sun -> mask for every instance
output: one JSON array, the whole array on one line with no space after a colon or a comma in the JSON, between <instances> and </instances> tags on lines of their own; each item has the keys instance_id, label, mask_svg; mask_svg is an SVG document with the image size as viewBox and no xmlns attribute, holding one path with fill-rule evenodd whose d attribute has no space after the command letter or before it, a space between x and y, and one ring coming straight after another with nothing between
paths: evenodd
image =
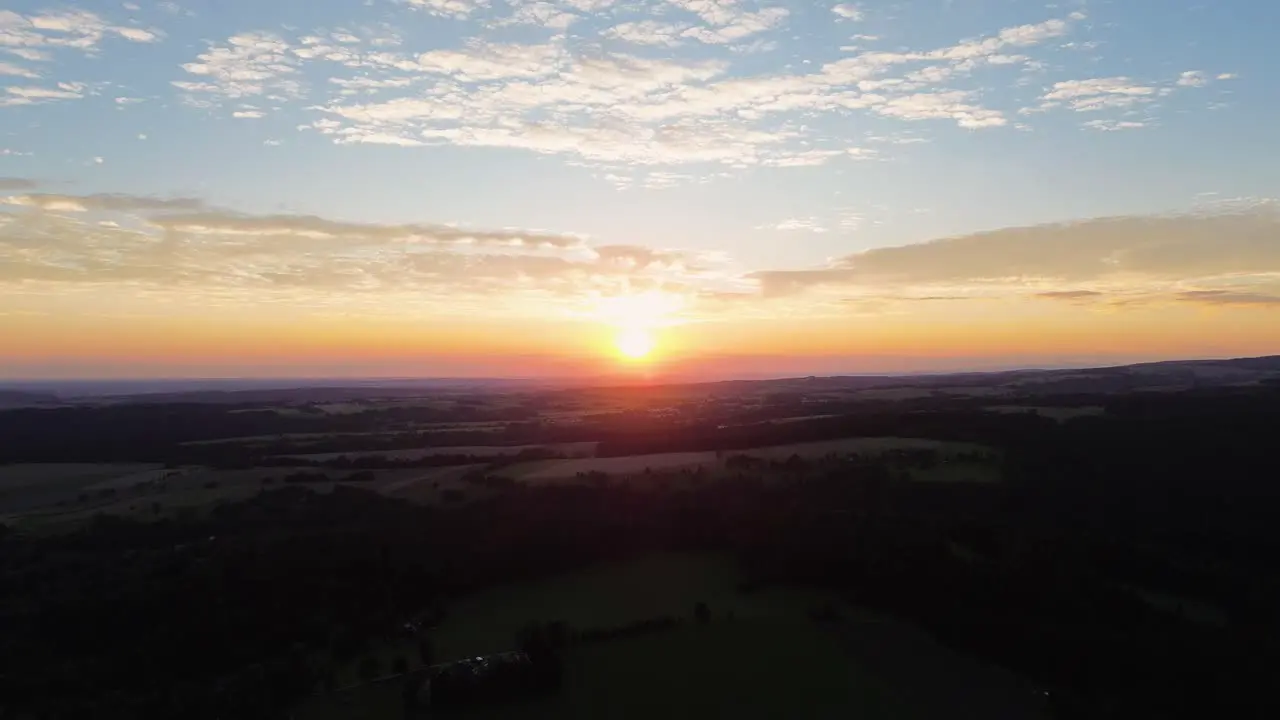
<instances>
[{"instance_id":1,"label":"sun","mask_svg":"<svg viewBox=\"0 0 1280 720\"><path fill-rule=\"evenodd\" d=\"M665 354L665 340L660 340L664 330L678 323L678 314L683 306L683 298L660 290L635 294L623 294L596 298L590 314L596 321L609 328L609 334L605 336L613 339L611 351L618 359L631 363L648 363L660 352Z\"/></svg>"},{"instance_id":2,"label":"sun","mask_svg":"<svg viewBox=\"0 0 1280 720\"><path fill-rule=\"evenodd\" d=\"M640 360L648 357L654 348L655 342L652 334L647 329L635 327L621 330L615 337L614 341L616 349L621 356L630 360Z\"/></svg>"}]
</instances>

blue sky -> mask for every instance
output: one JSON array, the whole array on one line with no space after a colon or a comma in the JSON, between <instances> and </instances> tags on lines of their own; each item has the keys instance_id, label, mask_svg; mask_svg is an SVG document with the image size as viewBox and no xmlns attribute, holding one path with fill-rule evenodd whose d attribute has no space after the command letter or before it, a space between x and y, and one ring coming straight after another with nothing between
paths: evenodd
<instances>
[{"instance_id":1,"label":"blue sky","mask_svg":"<svg viewBox=\"0 0 1280 720\"><path fill-rule=\"evenodd\" d=\"M66 98L38 98L0 110L0 172L91 191L197 195L245 211L322 213L366 221L424 221L546 228L650 245L656 237L684 246L730 251L750 265L808 265L847 251L982 229L1080 217L1173 210L1198 202L1197 193L1274 197L1280 183L1271 160L1280 106L1276 55L1266 30L1280 25L1280 9L1270 3L1139 1L1043 4L1021 0L934 0L888 3L616 2L577 0L556 3L236 0L59 5L19 0L9 13L59 18L76 32L31 29L35 47L14 40L21 20L6 18L0 47L40 51L42 60L6 56L8 103L24 100L13 88L46 88ZM665 124L689 132L692 143L711 144L717 134L758 133L758 140L716 141L706 163L679 149L655 158L640 136ZM566 73L583 57L605 63L620 53L637 58L630 75L611 64L585 109L575 112ZM882 94L859 108L832 107L833 97L859 82L894 81L928 68L947 77ZM740 117L770 96L745 87L743 105L716 87L769 79L798 107ZM505 120L572 132L542 141L500 137L449 138L448 131L492 130ZM480 101L483 92L511 85L566 89L565 101ZM608 118L619 88L638 78L657 84L626 117ZM1087 87L1043 112L1055 84L1116 79L1103 93ZM353 120L332 111L389 113L397 102L416 118L381 122ZM704 109L681 108L660 98L686 87L704 91ZM904 58L985 42L991 47L953 61ZM477 105L471 118L435 119L444 103L464 108ZM840 61L850 66L815 88L798 87ZM859 55L886 52L883 73ZM392 87L344 90L335 80ZM456 52L414 68L422 53ZM827 232L767 229L813 225ZM595 142L594 158L573 147ZM83 48L44 45L79 40Z\"/></svg>"},{"instance_id":2,"label":"blue sky","mask_svg":"<svg viewBox=\"0 0 1280 720\"><path fill-rule=\"evenodd\" d=\"M307 238L306 217L368 228L412 225L572 238L556 247L619 248L691 259L671 282L704 293L768 293L770 272L811 272L818 286L858 254L1008 227L1270 207L1279 194L1280 60L1271 34L1280 24L1280 4L1250 0L1139 0L1040 2L1025 0L915 0L836 3L735 0L201 0L58 3L10 0L0 12L0 194L15 193L1 213L66 213L68 197L82 221L87 207L98 229L141 227L160 209L146 198L181 198L208 217L260 218L255 242L287 232ZM102 194L133 198L128 207L84 201ZM32 261L14 240L1 264ZM29 296L40 273L17 271ZM198 232L229 232L225 223Z\"/></svg>"}]
</instances>

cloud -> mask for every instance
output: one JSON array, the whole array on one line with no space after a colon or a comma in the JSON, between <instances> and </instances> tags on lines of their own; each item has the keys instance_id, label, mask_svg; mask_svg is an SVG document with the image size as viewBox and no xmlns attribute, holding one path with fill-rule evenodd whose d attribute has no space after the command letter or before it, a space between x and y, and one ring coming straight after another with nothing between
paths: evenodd
<instances>
[{"instance_id":1,"label":"cloud","mask_svg":"<svg viewBox=\"0 0 1280 720\"><path fill-rule=\"evenodd\" d=\"M0 177L0 191L17 190L26 190L33 189L38 186L35 182L28 179Z\"/></svg>"},{"instance_id":2,"label":"cloud","mask_svg":"<svg viewBox=\"0 0 1280 720\"><path fill-rule=\"evenodd\" d=\"M11 86L4 88L4 95L0 95L0 107L9 106L40 104L60 100L76 99L84 97L88 87L82 83L66 82L59 82L56 87L22 86Z\"/></svg>"},{"instance_id":3,"label":"cloud","mask_svg":"<svg viewBox=\"0 0 1280 720\"><path fill-rule=\"evenodd\" d=\"M771 29L780 25L788 18L790 13L786 8L767 8L754 12L733 12L722 22L715 22L708 20L715 27L694 27L684 30L680 35L708 44L728 44ZM719 19L718 14L710 15Z\"/></svg>"},{"instance_id":4,"label":"cloud","mask_svg":"<svg viewBox=\"0 0 1280 720\"><path fill-rule=\"evenodd\" d=\"M857 5L845 3L832 6L831 11L842 20L847 20L856 22L862 20L864 16L863 12Z\"/></svg>"},{"instance_id":5,"label":"cloud","mask_svg":"<svg viewBox=\"0 0 1280 720\"><path fill-rule=\"evenodd\" d=\"M1111 108L1125 108L1152 100L1157 93L1157 88L1136 83L1127 77L1109 77L1058 82L1041 99L1051 106L1065 103L1069 108L1078 112L1087 112Z\"/></svg>"},{"instance_id":6,"label":"cloud","mask_svg":"<svg viewBox=\"0 0 1280 720\"><path fill-rule=\"evenodd\" d=\"M25 15L12 11L0 10L0 50L27 61L40 62L50 60L54 51L72 50L88 54L97 52L104 40L114 37L137 43L154 42L160 38L159 31L143 28L114 25L96 13L79 9L47 10L35 14Z\"/></svg>"},{"instance_id":7,"label":"cloud","mask_svg":"<svg viewBox=\"0 0 1280 720\"><path fill-rule=\"evenodd\" d=\"M519 44L499 44L476 42L461 50L438 50L418 55L417 62L422 71L452 76L464 82L478 82L512 78L531 78L554 74L565 52L558 44L523 45Z\"/></svg>"},{"instance_id":8,"label":"cloud","mask_svg":"<svg viewBox=\"0 0 1280 720\"><path fill-rule=\"evenodd\" d=\"M1087 128L1107 132L1131 129L1138 129L1146 127L1147 123L1142 121L1124 120L1095 119L1087 121L1082 125Z\"/></svg>"},{"instance_id":9,"label":"cloud","mask_svg":"<svg viewBox=\"0 0 1280 720\"><path fill-rule=\"evenodd\" d=\"M436 16L463 19L481 10L488 8L490 4L488 0L399 0L410 6Z\"/></svg>"},{"instance_id":10,"label":"cloud","mask_svg":"<svg viewBox=\"0 0 1280 720\"><path fill-rule=\"evenodd\" d=\"M1209 76L1204 71L1187 71L1182 73L1176 82L1177 86L1190 87L1201 87L1209 83Z\"/></svg>"},{"instance_id":11,"label":"cloud","mask_svg":"<svg viewBox=\"0 0 1280 720\"><path fill-rule=\"evenodd\" d=\"M624 22L607 29L602 33L604 37L640 45L672 47L681 44L681 33L687 29L688 25L650 20Z\"/></svg>"},{"instance_id":12,"label":"cloud","mask_svg":"<svg viewBox=\"0 0 1280 720\"><path fill-rule=\"evenodd\" d=\"M31 70L6 62L0 62L0 76L11 76L29 79L38 79L41 75Z\"/></svg>"},{"instance_id":13,"label":"cloud","mask_svg":"<svg viewBox=\"0 0 1280 720\"><path fill-rule=\"evenodd\" d=\"M1180 301L1212 305L1274 306L1280 307L1280 295L1275 295L1250 292L1236 292L1221 290L1207 290L1205 291L1186 291L1179 293L1175 298Z\"/></svg>"},{"instance_id":14,"label":"cloud","mask_svg":"<svg viewBox=\"0 0 1280 720\"><path fill-rule=\"evenodd\" d=\"M98 194L78 196L55 194L28 194L0 198L0 205L34 208L41 210L80 212L100 211L115 212L150 211L191 211L203 209L205 205L201 200L190 198L162 198L116 194Z\"/></svg>"},{"instance_id":15,"label":"cloud","mask_svg":"<svg viewBox=\"0 0 1280 720\"><path fill-rule=\"evenodd\" d=\"M500 43L473 39L459 47L414 54L334 47L319 35L286 41L276 55L308 62L331 62L358 71L353 77L330 76L338 95L313 104L321 116L304 125L340 144L449 145L507 148L570 156L614 170L620 165L677 165L715 163L735 168L807 166L868 156L824 122L797 122L796 117L838 119L858 112L905 121L947 121L974 131L1010 125L1003 111L984 105L979 91L949 86L986 67L1026 64L1026 50L1068 32L1079 15L1004 29L952 45L916 51L866 52L836 60L804 73L742 74L730 58L772 45L761 33L779 28L788 16L785 8L753 8L728 0L672 0L668 5L691 16L687 21L673 14L612 25L601 34L609 41L668 48L689 40L720 46L681 59L614 52L608 45L578 44L558 35L545 42ZM273 72L249 73L246 81L256 91L272 79L297 77L297 65L290 60Z\"/></svg>"},{"instance_id":16,"label":"cloud","mask_svg":"<svg viewBox=\"0 0 1280 720\"><path fill-rule=\"evenodd\" d=\"M597 303L601 297L659 291L690 299L693 307L760 317L866 311L870 302L890 311L894 303L1031 298L1081 304L1116 297L1225 306L1277 307L1280 272L1280 214L1273 205L1253 203L1207 213L1170 216L1105 218L1062 224L1000 230L851 254L817 269L740 272L729 258L689 250L594 242L577 234L513 228L477 228L431 223L383 224L345 221L316 216L243 214L215 207L195 198L29 193L31 181L0 182L12 195L0 196L0 286L55 294L76 287L232 302L279 301L379 308L470 307L479 302L495 313L546 312L548 308ZM783 231L816 232L828 226L813 218L791 218L771 227Z\"/></svg>"},{"instance_id":17,"label":"cloud","mask_svg":"<svg viewBox=\"0 0 1280 720\"><path fill-rule=\"evenodd\" d=\"M604 297L656 290L669 293L694 293L695 284L716 276L719 259L705 253L614 244L593 245L579 235L522 229L475 229L451 225L355 223L301 215L247 215L211 207L198 200L111 195L21 195L2 199L11 211L0 210L0 288L19 286L30 292L58 293L75 287L108 288L111 292L254 303L273 300L304 303L308 308L332 304L350 307L360 304L378 310L412 308L419 312L483 304L498 314L546 313L553 304L593 303Z\"/></svg>"},{"instance_id":18,"label":"cloud","mask_svg":"<svg viewBox=\"0 0 1280 720\"><path fill-rule=\"evenodd\" d=\"M541 27L563 31L580 17L574 13L565 11L560 5L542 0L518 0L511 3L513 10L512 14L491 24L496 27L511 25L525 25Z\"/></svg>"},{"instance_id":19,"label":"cloud","mask_svg":"<svg viewBox=\"0 0 1280 720\"><path fill-rule=\"evenodd\" d=\"M816 233L825 233L829 231L817 218L789 218L772 225L760 226L762 227L757 229L769 229L787 232L794 231L804 231Z\"/></svg>"},{"instance_id":20,"label":"cloud","mask_svg":"<svg viewBox=\"0 0 1280 720\"><path fill-rule=\"evenodd\" d=\"M290 52L290 44L279 36L269 33L254 32L236 35L229 38L224 45L212 47L197 57L196 61L183 64L182 69L196 80L173 81L172 85L186 92L185 101L198 107L208 107L218 100L235 100L263 96L272 99L288 99L301 95L301 83L297 78L299 61Z\"/></svg>"},{"instance_id":21,"label":"cloud","mask_svg":"<svg viewBox=\"0 0 1280 720\"><path fill-rule=\"evenodd\" d=\"M1101 292L1086 290L1069 290L1067 291L1050 291L1038 293L1034 297L1045 299L1064 301L1076 301L1096 299L1105 295Z\"/></svg>"},{"instance_id":22,"label":"cloud","mask_svg":"<svg viewBox=\"0 0 1280 720\"><path fill-rule=\"evenodd\" d=\"M1256 205L1233 211L1164 216L1104 218L1070 223L998 230L898 247L879 248L841 258L827 267L809 270L756 272L752 277L766 296L786 295L824 286L903 286L926 287L978 286L1024 288L1035 284L1050 285L1044 292L1075 291L1084 283L1114 282L1133 287L1231 277L1243 282L1251 278L1263 279L1280 271L1280 213L1273 206Z\"/></svg>"},{"instance_id":23,"label":"cloud","mask_svg":"<svg viewBox=\"0 0 1280 720\"><path fill-rule=\"evenodd\" d=\"M160 39L159 33L155 31L131 27L125 27L123 28L114 28L114 31L124 38L134 42L143 43L155 42Z\"/></svg>"}]
</instances>

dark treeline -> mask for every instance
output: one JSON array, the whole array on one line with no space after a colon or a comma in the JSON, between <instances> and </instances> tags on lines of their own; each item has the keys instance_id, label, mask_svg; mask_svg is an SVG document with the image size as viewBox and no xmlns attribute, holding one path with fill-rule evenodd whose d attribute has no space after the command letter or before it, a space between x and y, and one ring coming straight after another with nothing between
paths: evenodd
<instances>
[{"instance_id":1,"label":"dark treeline","mask_svg":"<svg viewBox=\"0 0 1280 720\"><path fill-rule=\"evenodd\" d=\"M602 457L652 453L744 449L766 446L856 437L913 437L975 442L1002 445L1019 442L1024 438L1051 429L1056 422L1034 416L954 410L939 410L928 412L871 412L778 424L757 424L722 427L709 423L682 427L679 432L672 432L670 428L622 432L603 436L597 448L597 455Z\"/></svg>"},{"instance_id":2,"label":"dark treeline","mask_svg":"<svg viewBox=\"0 0 1280 720\"><path fill-rule=\"evenodd\" d=\"M666 491L641 483L536 488L514 485L488 499L442 509L418 507L347 487L322 496L298 487L272 491L184 523L101 520L73 535L39 539L0 534L0 712L39 711L47 718L119 717L278 718L299 698L333 683L333 668L360 660L372 640L400 633L406 621L471 591L663 550L709 550L732 554L741 563L744 593L773 582L814 585L920 624L945 643L1009 667L1051 688L1059 718L1280 718L1280 572L1280 501L1269 440L1280 425L1280 393L1256 392L1116 399L1106 415L1057 423L1023 415L921 413L873 419L889 433L977 441L1001 450L1006 483L973 485L903 483L884 467L864 461L829 466L782 482L764 482L749 472ZM1203 622L1177 610L1149 604L1135 587L1219 607L1223 623Z\"/></svg>"},{"instance_id":3,"label":"dark treeline","mask_svg":"<svg viewBox=\"0 0 1280 720\"><path fill-rule=\"evenodd\" d=\"M494 433L450 429L405 432L406 425L425 422L520 422L536 416L536 410L528 408L498 409L474 408L447 410L414 407L378 409L342 414L283 414L270 410L214 404L187 403L183 404L125 404L50 408L28 408L0 411L0 436L6 440L0 447L0 463L33 462L106 462L110 461L203 462L209 458L237 456L250 459L275 454L389 450L420 446L493 443ZM389 437L376 435L334 436L311 442L299 440L272 441L250 449L235 444L183 445L195 441L302 433L364 433L384 431L394 434Z\"/></svg>"}]
</instances>

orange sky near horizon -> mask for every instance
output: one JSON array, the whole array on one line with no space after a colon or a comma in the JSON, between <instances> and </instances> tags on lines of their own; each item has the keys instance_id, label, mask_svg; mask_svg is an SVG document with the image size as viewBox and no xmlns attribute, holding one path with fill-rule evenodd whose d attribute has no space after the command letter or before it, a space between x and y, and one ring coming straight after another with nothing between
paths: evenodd
<instances>
[{"instance_id":1,"label":"orange sky near horizon","mask_svg":"<svg viewBox=\"0 0 1280 720\"><path fill-rule=\"evenodd\" d=\"M942 302L906 312L851 317L702 319L678 321L650 331L655 346L647 358L621 358L614 340L628 326L590 319L550 318L543 320L308 316L294 313L208 312L196 318L183 314L140 315L114 314L52 317L35 313L0 315L0 335L20 341L0 346L0 377L265 377L318 375L387 376L554 376L673 371L706 377L737 372L799 374L831 372L903 372L1015 364L1050 366L1086 358L1142 359L1263 355L1280 351L1280 325L1269 307L1226 308L1161 304L1119 312L1045 301L1034 303L993 300Z\"/></svg>"}]
</instances>

